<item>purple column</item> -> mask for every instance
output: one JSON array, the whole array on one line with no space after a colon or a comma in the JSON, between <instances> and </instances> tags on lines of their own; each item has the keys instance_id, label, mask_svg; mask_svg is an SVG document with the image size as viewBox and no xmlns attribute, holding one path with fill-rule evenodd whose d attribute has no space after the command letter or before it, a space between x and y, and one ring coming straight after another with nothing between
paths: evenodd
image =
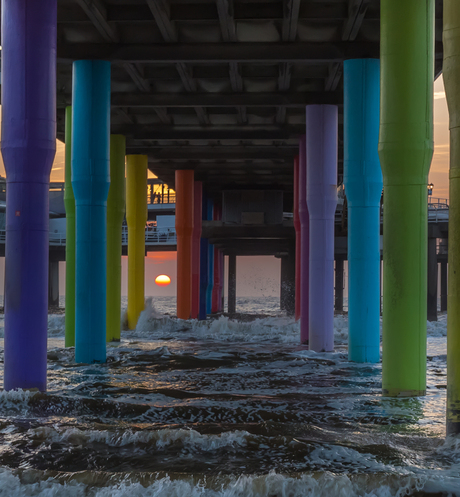
<instances>
[{"instance_id":1,"label":"purple column","mask_svg":"<svg viewBox=\"0 0 460 497\"><path fill-rule=\"evenodd\" d=\"M299 216L301 227L301 253L300 276L300 317L301 343L308 343L309 339L309 249L310 251L309 242L310 235L309 230L309 213L307 205L307 175L306 138L305 135L300 138L299 145L299 188L298 192L299 204Z\"/></svg>"},{"instance_id":2,"label":"purple column","mask_svg":"<svg viewBox=\"0 0 460 497\"><path fill-rule=\"evenodd\" d=\"M337 202L337 151L338 129L338 110L336 106L330 105L309 105L306 109L307 177L307 201L310 220L310 265L309 284L312 291L309 295L309 348L317 352L334 350L334 219Z\"/></svg>"},{"instance_id":3,"label":"purple column","mask_svg":"<svg viewBox=\"0 0 460 497\"><path fill-rule=\"evenodd\" d=\"M4 389L8 390L20 388L46 390L47 345L49 210L49 178L56 147L56 34L57 0L2 0L2 136L1 149L7 175L5 309Z\"/></svg>"}]
</instances>

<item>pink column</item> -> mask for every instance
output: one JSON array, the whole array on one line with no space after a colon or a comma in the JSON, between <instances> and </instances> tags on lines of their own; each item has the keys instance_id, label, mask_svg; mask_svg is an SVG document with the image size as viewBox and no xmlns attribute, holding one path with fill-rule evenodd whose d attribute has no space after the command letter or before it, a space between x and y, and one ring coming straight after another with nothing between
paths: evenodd
<instances>
[{"instance_id":1,"label":"pink column","mask_svg":"<svg viewBox=\"0 0 460 497\"><path fill-rule=\"evenodd\" d=\"M293 209L294 225L296 234L295 269L295 320L298 321L301 315L301 226L299 214L299 156L296 156L294 160L294 204Z\"/></svg>"},{"instance_id":2,"label":"pink column","mask_svg":"<svg viewBox=\"0 0 460 497\"><path fill-rule=\"evenodd\" d=\"M199 181L195 181L194 188L194 228L192 238L192 310L191 315L192 319L197 319L199 312L200 282L200 243L202 227L202 182Z\"/></svg>"},{"instance_id":3,"label":"pink column","mask_svg":"<svg viewBox=\"0 0 460 497\"><path fill-rule=\"evenodd\" d=\"M306 200L307 194L307 176L306 153L306 138L304 134L299 141L299 173L298 178L299 184L298 195L299 207L298 209L301 228L300 273L300 317L301 343L308 343L309 339L309 245L309 213Z\"/></svg>"}]
</instances>

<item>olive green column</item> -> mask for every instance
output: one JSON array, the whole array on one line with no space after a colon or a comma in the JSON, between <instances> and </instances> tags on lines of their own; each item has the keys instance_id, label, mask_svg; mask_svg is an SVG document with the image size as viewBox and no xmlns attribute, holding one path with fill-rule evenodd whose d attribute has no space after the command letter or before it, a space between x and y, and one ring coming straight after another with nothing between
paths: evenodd
<instances>
[{"instance_id":1,"label":"olive green column","mask_svg":"<svg viewBox=\"0 0 460 497\"><path fill-rule=\"evenodd\" d=\"M125 186L125 168L126 140L124 136L120 135L111 135L110 140L110 185L107 202L107 315L106 320L107 324L106 333L107 342L120 341L121 323L121 267L122 245L122 224L125 212L125 203L126 199Z\"/></svg>"},{"instance_id":2,"label":"olive green column","mask_svg":"<svg viewBox=\"0 0 460 497\"><path fill-rule=\"evenodd\" d=\"M135 329L140 315L145 307L145 226L148 218L147 193L148 157L144 155L128 155L126 161L126 215L128 227L128 294L127 321L129 329Z\"/></svg>"},{"instance_id":3,"label":"olive green column","mask_svg":"<svg viewBox=\"0 0 460 497\"><path fill-rule=\"evenodd\" d=\"M449 228L448 251L448 285L447 300L448 304L447 327L447 422L446 430L448 435L460 433L460 4L458 0L444 0L444 29L443 34L444 52L443 75L449 112L450 128L450 147Z\"/></svg>"},{"instance_id":4,"label":"olive green column","mask_svg":"<svg viewBox=\"0 0 460 497\"><path fill-rule=\"evenodd\" d=\"M382 378L383 394L390 396L413 396L424 395L426 390L426 336L427 302L427 192L428 174L433 152L434 17L434 0L381 0L381 107L379 151L384 183L383 260L383 339Z\"/></svg>"},{"instance_id":5,"label":"olive green column","mask_svg":"<svg viewBox=\"0 0 460 497\"><path fill-rule=\"evenodd\" d=\"M65 347L75 347L75 199L71 179L71 167L72 107L68 106L65 110L65 179L64 202L66 214L66 258L65 307Z\"/></svg>"}]
</instances>

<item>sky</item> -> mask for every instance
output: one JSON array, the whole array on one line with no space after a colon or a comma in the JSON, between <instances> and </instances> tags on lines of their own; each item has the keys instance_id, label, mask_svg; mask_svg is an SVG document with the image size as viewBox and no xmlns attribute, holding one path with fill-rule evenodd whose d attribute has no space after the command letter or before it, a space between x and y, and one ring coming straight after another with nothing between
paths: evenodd
<instances>
[{"instance_id":1,"label":"sky","mask_svg":"<svg viewBox=\"0 0 460 497\"><path fill-rule=\"evenodd\" d=\"M434 141L435 145L433 158L429 176L429 182L433 183L433 197L445 198L449 198L449 180L448 176L449 164L449 123L447 106L442 75L436 81L434 87Z\"/></svg>"},{"instance_id":2,"label":"sky","mask_svg":"<svg viewBox=\"0 0 460 497\"><path fill-rule=\"evenodd\" d=\"M435 145L434 154L428 181L434 184L433 197L448 198L449 138L447 106L445 96L443 81L441 75L435 83L434 88L434 139ZM280 260L273 257L237 257L237 295L246 297L269 296L279 296L280 276ZM146 296L173 296L176 292L176 252L153 252L148 254L145 261L146 287ZM63 182L65 170L64 143L57 141L57 151L51 174L51 181ZM122 257L122 295L127 295L127 257ZM159 287L153 282L158 274L167 274L171 279L171 284L167 287ZM60 294L64 294L65 282L65 263L60 263ZM4 258L0 258L0 285L3 278ZM0 153L0 175L6 175ZM153 176L149 171L149 178Z\"/></svg>"}]
</instances>

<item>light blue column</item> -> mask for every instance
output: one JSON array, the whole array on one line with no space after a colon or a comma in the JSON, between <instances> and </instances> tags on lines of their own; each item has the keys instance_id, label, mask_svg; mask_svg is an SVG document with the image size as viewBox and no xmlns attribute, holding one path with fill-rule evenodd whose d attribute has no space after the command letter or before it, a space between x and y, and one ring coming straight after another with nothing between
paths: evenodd
<instances>
[{"instance_id":1,"label":"light blue column","mask_svg":"<svg viewBox=\"0 0 460 497\"><path fill-rule=\"evenodd\" d=\"M106 255L107 233L107 199L110 181L110 63L106 61L81 60L73 63L73 94L72 105L73 109L72 130L72 182L76 206L76 317L75 340L75 359L77 363L98 363L106 361Z\"/></svg>"},{"instance_id":2,"label":"light blue column","mask_svg":"<svg viewBox=\"0 0 460 497\"><path fill-rule=\"evenodd\" d=\"M348 203L348 260L349 282L349 360L356 362L379 362L380 356L380 202L383 183L378 151L380 104L380 61L376 59L357 59L344 61L344 175L345 191Z\"/></svg>"},{"instance_id":3,"label":"light blue column","mask_svg":"<svg viewBox=\"0 0 460 497\"><path fill-rule=\"evenodd\" d=\"M214 283L214 247L212 244L208 244L208 282L206 292L206 310L207 314L211 314L212 310L212 295ZM213 220L213 200L209 198L207 200L207 219L211 221Z\"/></svg>"}]
</instances>

